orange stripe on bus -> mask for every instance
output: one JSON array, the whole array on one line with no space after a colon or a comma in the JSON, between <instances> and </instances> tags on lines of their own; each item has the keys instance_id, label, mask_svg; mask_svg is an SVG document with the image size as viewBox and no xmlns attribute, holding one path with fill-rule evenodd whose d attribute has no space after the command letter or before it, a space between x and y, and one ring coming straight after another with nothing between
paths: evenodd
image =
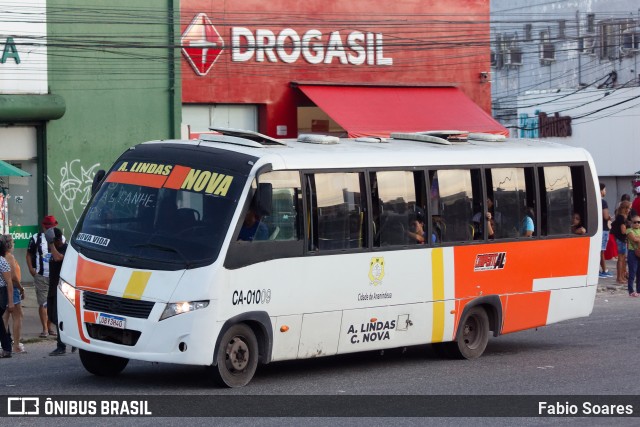
<instances>
[{"instance_id":1,"label":"orange stripe on bus","mask_svg":"<svg viewBox=\"0 0 640 427\"><path fill-rule=\"evenodd\" d=\"M547 324L547 319L549 303L551 291L542 291L542 292L508 295L507 300L506 307L504 307L504 317L502 333L508 333L543 326Z\"/></svg>"},{"instance_id":2,"label":"orange stripe on bus","mask_svg":"<svg viewBox=\"0 0 640 427\"><path fill-rule=\"evenodd\" d=\"M124 184L137 185L154 188L161 188L167 179L167 177L163 175L150 174L146 173L140 173L119 171L115 171L110 173L107 179L107 182L112 182Z\"/></svg>"},{"instance_id":3,"label":"orange stripe on bus","mask_svg":"<svg viewBox=\"0 0 640 427\"><path fill-rule=\"evenodd\" d=\"M79 255L76 272L76 287L77 289L89 291L102 294L106 294L116 270L115 268L95 263L85 259Z\"/></svg>"},{"instance_id":4,"label":"orange stripe on bus","mask_svg":"<svg viewBox=\"0 0 640 427\"><path fill-rule=\"evenodd\" d=\"M174 189L180 189L189 172L191 168L183 166L177 165L173 167L172 171L164 185L165 188Z\"/></svg>"},{"instance_id":5,"label":"orange stripe on bus","mask_svg":"<svg viewBox=\"0 0 640 427\"><path fill-rule=\"evenodd\" d=\"M76 302L75 307L77 324L79 335L81 340L87 343L90 343L90 341L85 335L83 329L83 323L81 319L81 291L76 288L75 295L75 300Z\"/></svg>"},{"instance_id":6,"label":"orange stripe on bus","mask_svg":"<svg viewBox=\"0 0 640 427\"><path fill-rule=\"evenodd\" d=\"M534 279L542 279L558 277L581 276L587 276L590 238L569 238L565 239L531 240L480 245L461 246L454 248L456 266L455 271L455 298L477 297L480 290L485 295L497 295L528 292L532 292ZM476 257L481 254L501 253L505 252L504 268L480 271L474 271ZM564 262L558 262L566 253L568 249L573 255L570 261Z\"/></svg>"},{"instance_id":7,"label":"orange stripe on bus","mask_svg":"<svg viewBox=\"0 0 640 427\"><path fill-rule=\"evenodd\" d=\"M97 321L97 317L98 313L89 311L85 311L84 314L84 322L89 323L96 323Z\"/></svg>"},{"instance_id":8,"label":"orange stripe on bus","mask_svg":"<svg viewBox=\"0 0 640 427\"><path fill-rule=\"evenodd\" d=\"M461 246L454 248L455 260L455 298L462 301L456 312L455 328L457 328L465 305L476 298L489 295L499 295L502 303L503 313L502 333L510 332L545 325L548 313L550 292L533 292L534 279L544 279L557 277L586 276L588 271L589 248L590 238L544 239L529 239L521 241L468 246ZM498 254L505 253L505 259L503 268L475 271L476 256L483 254ZM569 262L557 262L568 250L574 255Z\"/></svg>"}]
</instances>

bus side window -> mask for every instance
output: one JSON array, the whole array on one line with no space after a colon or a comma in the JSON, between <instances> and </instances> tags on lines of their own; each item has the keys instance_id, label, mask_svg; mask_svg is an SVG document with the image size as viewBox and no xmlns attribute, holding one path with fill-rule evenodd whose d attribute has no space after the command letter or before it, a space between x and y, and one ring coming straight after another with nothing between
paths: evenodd
<instances>
[{"instance_id":1,"label":"bus side window","mask_svg":"<svg viewBox=\"0 0 640 427\"><path fill-rule=\"evenodd\" d=\"M586 188L585 173L583 166L571 166L571 176L573 188L573 213L577 213L581 218L583 227L585 227L588 233L594 229L588 227L590 216L588 210L587 196L588 192Z\"/></svg>"},{"instance_id":2,"label":"bus side window","mask_svg":"<svg viewBox=\"0 0 640 427\"><path fill-rule=\"evenodd\" d=\"M548 166L539 168L539 175L541 182L541 196L544 201L542 207L543 215L543 233L546 235L566 235L571 233L571 223L574 210L574 188L571 168L568 166Z\"/></svg>"},{"instance_id":3,"label":"bus side window","mask_svg":"<svg viewBox=\"0 0 640 427\"><path fill-rule=\"evenodd\" d=\"M493 196L495 231L495 239L530 237L536 233L536 220L534 200L535 190L526 188L525 168L491 168L490 173L490 178L486 181L491 183L488 199Z\"/></svg>"},{"instance_id":4,"label":"bus side window","mask_svg":"<svg viewBox=\"0 0 640 427\"><path fill-rule=\"evenodd\" d=\"M274 171L262 174L258 178L258 182L271 184L272 189L271 212L260 216L259 221L267 227L267 238L264 240L275 241L288 241L300 239L300 225L302 200L302 196L299 171Z\"/></svg>"},{"instance_id":5,"label":"bus side window","mask_svg":"<svg viewBox=\"0 0 640 427\"><path fill-rule=\"evenodd\" d=\"M416 179L422 174L406 171L382 171L371 174L370 181L377 184L377 194L372 195L378 199L374 203L375 209L373 213L376 233L374 237L374 246L385 246L429 243L426 234L424 211L416 203Z\"/></svg>"},{"instance_id":6,"label":"bus side window","mask_svg":"<svg viewBox=\"0 0 640 427\"><path fill-rule=\"evenodd\" d=\"M471 177L471 171L467 169L447 169L430 172L431 192L430 191L431 202L432 228L432 239L435 243L462 242L473 240L474 232L473 221L473 198L474 192Z\"/></svg>"},{"instance_id":7,"label":"bus side window","mask_svg":"<svg viewBox=\"0 0 640 427\"><path fill-rule=\"evenodd\" d=\"M314 187L313 207L315 214L311 216L317 220L317 228L313 227L317 236L313 236L318 250L329 250L359 248L367 246L366 234L367 226L367 217L365 207L366 198L364 190L364 173L316 173L314 177L315 189Z\"/></svg>"}]
</instances>

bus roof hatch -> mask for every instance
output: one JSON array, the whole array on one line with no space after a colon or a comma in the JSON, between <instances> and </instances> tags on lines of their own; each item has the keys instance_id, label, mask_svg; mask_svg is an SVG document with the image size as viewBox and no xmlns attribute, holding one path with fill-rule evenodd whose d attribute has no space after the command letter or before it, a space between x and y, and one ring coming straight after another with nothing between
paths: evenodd
<instances>
[{"instance_id":1,"label":"bus roof hatch","mask_svg":"<svg viewBox=\"0 0 640 427\"><path fill-rule=\"evenodd\" d=\"M239 129L218 127L210 127L209 129L229 138L221 138L217 135L201 135L200 139L204 141L209 141L256 147L256 148L272 146L286 146L287 144L283 141L257 132Z\"/></svg>"}]
</instances>

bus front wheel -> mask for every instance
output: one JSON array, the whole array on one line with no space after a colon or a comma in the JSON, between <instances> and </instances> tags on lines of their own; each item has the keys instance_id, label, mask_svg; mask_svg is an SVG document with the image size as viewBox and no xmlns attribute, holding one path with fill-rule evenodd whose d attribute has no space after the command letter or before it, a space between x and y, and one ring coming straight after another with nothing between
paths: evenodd
<instances>
[{"instance_id":1,"label":"bus front wheel","mask_svg":"<svg viewBox=\"0 0 640 427\"><path fill-rule=\"evenodd\" d=\"M483 353L488 343L489 335L489 319L485 310L481 306L477 306L470 309L465 315L460 324L456 339L448 349L452 355L457 358L472 359L480 357Z\"/></svg>"},{"instance_id":2,"label":"bus front wheel","mask_svg":"<svg viewBox=\"0 0 640 427\"><path fill-rule=\"evenodd\" d=\"M79 354L81 362L86 370L91 373L98 376L111 377L118 375L127 366L129 359L92 352L80 349Z\"/></svg>"},{"instance_id":3,"label":"bus front wheel","mask_svg":"<svg viewBox=\"0 0 640 427\"><path fill-rule=\"evenodd\" d=\"M233 326L226 331L221 339L217 352L216 363L212 368L214 381L219 385L225 387L241 387L249 383L256 371L258 360L258 344L255 335L249 326L242 324L238 324Z\"/></svg>"}]
</instances>

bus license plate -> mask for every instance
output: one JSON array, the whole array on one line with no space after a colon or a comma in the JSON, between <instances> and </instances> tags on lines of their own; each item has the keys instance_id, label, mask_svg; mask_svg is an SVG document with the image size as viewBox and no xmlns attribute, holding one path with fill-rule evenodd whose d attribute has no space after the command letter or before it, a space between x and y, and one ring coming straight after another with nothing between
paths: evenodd
<instances>
[{"instance_id":1,"label":"bus license plate","mask_svg":"<svg viewBox=\"0 0 640 427\"><path fill-rule=\"evenodd\" d=\"M99 313L97 319L97 323L101 325L107 326L120 329L125 329L126 319L122 317L112 315L103 313Z\"/></svg>"}]
</instances>

